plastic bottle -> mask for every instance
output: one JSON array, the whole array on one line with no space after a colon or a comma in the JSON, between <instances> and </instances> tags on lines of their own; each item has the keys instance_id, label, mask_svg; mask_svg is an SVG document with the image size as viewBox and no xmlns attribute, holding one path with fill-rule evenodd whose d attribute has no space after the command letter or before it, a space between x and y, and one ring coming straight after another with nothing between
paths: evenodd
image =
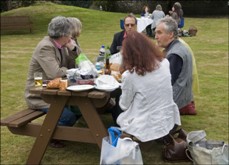
<instances>
[{"instance_id":1,"label":"plastic bottle","mask_svg":"<svg viewBox=\"0 0 229 165\"><path fill-rule=\"evenodd\" d=\"M105 53L106 49L105 51L105 47L103 44L99 50L99 55L96 60L97 65L97 67L99 62L100 64L100 68L102 69L104 66Z\"/></svg>"},{"instance_id":2,"label":"plastic bottle","mask_svg":"<svg viewBox=\"0 0 229 165\"><path fill-rule=\"evenodd\" d=\"M105 55L105 50L106 52L105 47L106 46L102 45L99 51L99 56L103 56L104 58Z\"/></svg>"}]
</instances>

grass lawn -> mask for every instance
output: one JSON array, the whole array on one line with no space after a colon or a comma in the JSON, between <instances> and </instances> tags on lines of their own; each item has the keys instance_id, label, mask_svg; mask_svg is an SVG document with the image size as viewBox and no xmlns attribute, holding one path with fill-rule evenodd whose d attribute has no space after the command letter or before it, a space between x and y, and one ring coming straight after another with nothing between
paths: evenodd
<instances>
[{"instance_id":1,"label":"grass lawn","mask_svg":"<svg viewBox=\"0 0 229 165\"><path fill-rule=\"evenodd\" d=\"M49 3L45 5L36 5L24 8L17 9L0 14L3 15L29 15L33 23L33 33L7 34L1 35L1 119L26 107L24 96L25 83L30 59L34 49L39 41L46 35L48 23L52 17L59 15L79 17L83 24L83 30L79 38L79 42L85 54L93 61L94 61L102 44L109 45L111 44L114 33L120 31L119 20L125 16L125 13L115 13L92 10L69 6L56 5ZM197 36L182 38L192 47L196 59L199 76L200 92L195 94L196 107L198 114L195 116L181 116L183 128L187 131L200 130L205 130L207 134L207 139L218 140L223 140L228 143L228 17L223 18L185 18L185 27L182 29L188 29L190 25L195 25L198 29ZM100 150L96 145L83 143L71 142L66 142L67 147L60 149L55 149L48 147L47 151L43 157L42 164L99 164L100 154ZM35 139L31 137L13 135L6 127L1 127L1 164L25 164L33 143ZM190 162L173 163L165 162L161 159L161 155L162 145L154 144L149 151L142 151L144 164L166 164L191 165ZM102 115L108 127L112 124L111 116L107 115Z\"/></svg>"}]
</instances>

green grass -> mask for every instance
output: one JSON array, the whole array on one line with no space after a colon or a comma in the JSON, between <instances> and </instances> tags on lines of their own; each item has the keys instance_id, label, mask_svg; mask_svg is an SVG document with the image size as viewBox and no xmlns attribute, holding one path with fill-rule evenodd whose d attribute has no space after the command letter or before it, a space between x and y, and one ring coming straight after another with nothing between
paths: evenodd
<instances>
[{"instance_id":1,"label":"green grass","mask_svg":"<svg viewBox=\"0 0 229 165\"><path fill-rule=\"evenodd\" d=\"M102 44L110 45L115 32L120 31L119 20L125 16L125 13L115 13L85 9L76 7L57 5L48 3L45 5L37 5L13 10L0 14L3 15L29 15L33 22L33 34L28 34L24 33L18 34L11 34L1 35L1 119L26 107L24 96L25 83L30 59L34 49L39 41L46 35L48 22L55 16L59 15L79 17L83 24L83 30L79 40L81 46L85 54L93 61L94 61ZM208 139L223 140L228 143L228 18L224 18L185 18L185 25L184 29L188 29L190 25L195 25L198 29L197 36L191 37L183 38L191 47L194 51L199 75L200 89L200 93L195 95L195 99L198 115L196 116L181 116L183 128L188 131L198 130L202 129L206 131ZM91 144L72 142L67 142L67 147L60 149L48 148L41 163L44 164L99 164L100 152L99 148L95 144ZM1 164L25 164L35 138L30 137L14 135L5 127L1 127ZM164 162L161 158L161 146L155 143L149 151L143 151L144 164L175 164ZM112 123L111 116L105 115L103 118L108 126ZM192 163L176 163L182 165Z\"/></svg>"}]
</instances>

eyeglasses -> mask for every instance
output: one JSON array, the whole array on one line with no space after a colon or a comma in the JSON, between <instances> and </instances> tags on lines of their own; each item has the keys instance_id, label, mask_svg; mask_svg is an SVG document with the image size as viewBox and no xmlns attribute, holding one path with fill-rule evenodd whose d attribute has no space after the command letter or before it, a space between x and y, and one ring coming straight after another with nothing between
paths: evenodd
<instances>
[{"instance_id":1,"label":"eyeglasses","mask_svg":"<svg viewBox=\"0 0 229 165\"><path fill-rule=\"evenodd\" d=\"M131 26L132 27L136 25L137 24L125 24L126 28L127 27Z\"/></svg>"}]
</instances>

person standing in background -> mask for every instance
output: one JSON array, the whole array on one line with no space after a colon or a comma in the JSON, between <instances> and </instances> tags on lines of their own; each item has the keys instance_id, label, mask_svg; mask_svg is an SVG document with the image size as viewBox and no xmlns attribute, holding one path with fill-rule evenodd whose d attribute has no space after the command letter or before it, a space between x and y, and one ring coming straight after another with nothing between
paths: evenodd
<instances>
[{"instance_id":1,"label":"person standing in background","mask_svg":"<svg viewBox=\"0 0 229 165\"><path fill-rule=\"evenodd\" d=\"M175 102L178 106L180 111L180 114L191 115L196 115L195 105L194 107L193 105L194 101L193 103L192 82L192 76L193 66L192 55L188 48L178 40L178 26L175 20L171 17L165 17L159 21L156 27L155 34L156 32L155 38L157 41L159 47L164 48L164 50L166 57L170 63L170 70L172 77L173 94L173 98Z\"/></svg>"},{"instance_id":2,"label":"person standing in background","mask_svg":"<svg viewBox=\"0 0 229 165\"><path fill-rule=\"evenodd\" d=\"M152 22L151 27L153 33L154 33L156 26L157 22L161 19L165 17L165 13L163 12L162 7L160 4L158 4L155 9L152 13L153 24Z\"/></svg>"}]
</instances>

